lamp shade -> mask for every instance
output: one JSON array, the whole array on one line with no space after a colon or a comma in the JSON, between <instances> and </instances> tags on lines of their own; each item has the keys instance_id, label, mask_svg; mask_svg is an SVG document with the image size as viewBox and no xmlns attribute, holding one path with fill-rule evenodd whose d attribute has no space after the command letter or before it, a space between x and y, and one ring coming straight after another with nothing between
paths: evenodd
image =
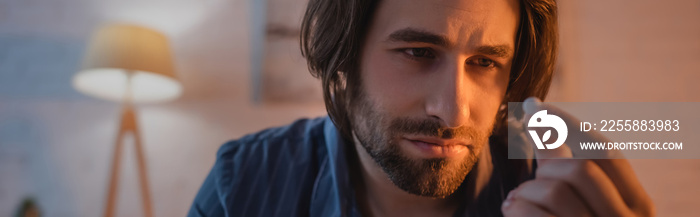
<instances>
[{"instance_id":1,"label":"lamp shade","mask_svg":"<svg viewBox=\"0 0 700 217\"><path fill-rule=\"evenodd\" d=\"M93 35L84 58L82 68L73 78L73 86L80 92L97 98L120 102L126 101L129 94L130 101L137 103L146 102L161 102L171 100L180 96L182 92L182 87L174 72L173 64L167 38L162 34L154 30L134 25L116 24L111 24L98 29Z\"/></svg>"}]
</instances>

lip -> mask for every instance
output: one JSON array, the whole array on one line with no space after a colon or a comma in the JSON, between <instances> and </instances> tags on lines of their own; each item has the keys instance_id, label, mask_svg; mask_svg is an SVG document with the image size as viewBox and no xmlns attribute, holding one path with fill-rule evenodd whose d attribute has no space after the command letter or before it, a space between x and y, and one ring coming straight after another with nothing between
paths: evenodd
<instances>
[{"instance_id":1,"label":"lip","mask_svg":"<svg viewBox=\"0 0 700 217\"><path fill-rule=\"evenodd\" d=\"M403 139L411 144L408 151L413 153L413 154L423 158L446 158L453 157L459 155L464 152L469 150L469 144L467 141L457 140L447 140L430 137L404 137Z\"/></svg>"},{"instance_id":2,"label":"lip","mask_svg":"<svg viewBox=\"0 0 700 217\"><path fill-rule=\"evenodd\" d=\"M405 136L404 139L414 141L418 141L432 144L440 146L444 146L459 145L466 146L470 143L469 141L453 139L449 139L449 140L432 137L411 136Z\"/></svg>"}]
</instances>

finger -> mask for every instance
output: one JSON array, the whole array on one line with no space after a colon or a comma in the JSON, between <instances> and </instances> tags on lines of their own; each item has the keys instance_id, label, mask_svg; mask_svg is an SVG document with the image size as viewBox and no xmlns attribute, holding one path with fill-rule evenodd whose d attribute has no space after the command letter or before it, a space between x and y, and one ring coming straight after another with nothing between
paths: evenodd
<instances>
[{"instance_id":1,"label":"finger","mask_svg":"<svg viewBox=\"0 0 700 217\"><path fill-rule=\"evenodd\" d=\"M538 178L521 184L513 197L517 199L522 199L542 207L556 216L565 217L593 216L580 195L574 191L573 187L564 181L553 179L542 179Z\"/></svg>"},{"instance_id":2,"label":"finger","mask_svg":"<svg viewBox=\"0 0 700 217\"><path fill-rule=\"evenodd\" d=\"M564 143L563 145L555 149L536 149L535 152L535 156L539 165L543 164L548 161L550 160L563 159L569 159L573 158L573 154L567 143Z\"/></svg>"},{"instance_id":3,"label":"finger","mask_svg":"<svg viewBox=\"0 0 700 217\"><path fill-rule=\"evenodd\" d=\"M581 122L580 120L569 113L553 105L544 103L539 103L537 109L542 110L547 110L547 113L558 116L565 122L568 127L568 131L567 144L577 144L580 142L609 142L609 139L597 131L589 131L585 132L575 129ZM569 148L573 156L580 159L611 159L624 158L621 152L614 150L583 150L577 147L578 148Z\"/></svg>"},{"instance_id":4,"label":"finger","mask_svg":"<svg viewBox=\"0 0 700 217\"><path fill-rule=\"evenodd\" d=\"M551 217L555 216L543 209L532 203L526 200L522 200L514 198L510 200L505 202L504 203L501 209L505 217Z\"/></svg>"},{"instance_id":5,"label":"finger","mask_svg":"<svg viewBox=\"0 0 700 217\"><path fill-rule=\"evenodd\" d=\"M562 145L560 148L543 150L539 151L539 153L535 153L536 147L530 138L529 132L523 128L527 126L522 122L514 118L510 118L507 120L508 126L509 158L522 159L536 159L541 164L545 159L560 158L572 158L571 152L568 146ZM524 120L528 120L531 116L525 116Z\"/></svg>"},{"instance_id":6,"label":"finger","mask_svg":"<svg viewBox=\"0 0 700 217\"><path fill-rule=\"evenodd\" d=\"M621 152L613 150L584 151L579 149L569 149L573 155L578 158L591 158L599 166L615 185L626 204L632 209L649 212L654 210L649 208L652 204L651 200L641 184L636 177L634 171L628 161L622 156ZM588 142L601 142L610 141L606 137L596 131L583 132L576 130L569 130L569 138L566 139L571 143L575 144L581 141ZM545 109L561 118L570 126L577 126L580 120L559 108L549 104L540 103L535 106L530 105L530 109ZM536 151L535 155L542 158L551 157L548 155L537 155L541 152ZM545 162L539 160L538 165ZM651 213L639 213L642 214L651 215ZM608 159L599 159L601 158L610 158ZM549 151L547 150L538 150L541 151Z\"/></svg>"},{"instance_id":7,"label":"finger","mask_svg":"<svg viewBox=\"0 0 700 217\"><path fill-rule=\"evenodd\" d=\"M538 165L544 163L545 159L570 158L574 157L571 150L565 142L563 145L558 148L552 149L535 149L535 154L538 164ZM538 98L534 97L530 97L524 101L523 106L524 114L523 125L524 123L523 129L527 129L527 125L530 119L536 112L547 109L546 104L542 103ZM533 138L538 135L532 135ZM571 125L568 122L567 125Z\"/></svg>"},{"instance_id":8,"label":"finger","mask_svg":"<svg viewBox=\"0 0 700 217\"><path fill-rule=\"evenodd\" d=\"M571 159L569 160L562 159L560 160L552 160L552 163L543 164L536 170L536 179L556 179L564 181L572 186L577 193L580 194L596 216L629 216L631 213L615 185L608 176L597 164L590 160Z\"/></svg>"}]
</instances>

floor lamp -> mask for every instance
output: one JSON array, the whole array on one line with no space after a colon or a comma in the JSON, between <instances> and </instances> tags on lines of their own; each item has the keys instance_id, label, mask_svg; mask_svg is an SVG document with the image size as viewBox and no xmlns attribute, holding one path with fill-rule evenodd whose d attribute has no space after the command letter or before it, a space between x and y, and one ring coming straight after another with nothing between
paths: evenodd
<instances>
[{"instance_id":1,"label":"floor lamp","mask_svg":"<svg viewBox=\"0 0 700 217\"><path fill-rule=\"evenodd\" d=\"M110 24L98 29L93 35L85 55L82 68L73 78L73 86L79 91L87 95L102 99L119 102L122 106L120 125L115 143L104 214L105 217L114 216L123 147L123 137L129 133L133 134L136 155L138 174L143 206L144 216L153 217L153 210L146 168L146 157L143 151L141 136L138 126L137 115L133 105L139 103L154 103L172 100L180 96L183 88L175 75L170 51L167 39L163 34L148 28L133 25L117 24Z\"/></svg>"}]
</instances>

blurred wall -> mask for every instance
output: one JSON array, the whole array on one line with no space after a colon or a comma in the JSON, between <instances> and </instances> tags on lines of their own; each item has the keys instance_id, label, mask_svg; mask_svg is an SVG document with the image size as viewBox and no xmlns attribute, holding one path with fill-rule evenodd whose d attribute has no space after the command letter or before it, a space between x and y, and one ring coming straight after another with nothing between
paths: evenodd
<instances>
[{"instance_id":1,"label":"blurred wall","mask_svg":"<svg viewBox=\"0 0 700 217\"><path fill-rule=\"evenodd\" d=\"M564 0L559 2L560 6L561 50L558 74L555 78L554 90L550 93L549 101L616 102L700 102L700 57L700 0L680 0L658 1L645 0L633 1L618 1L592 0L582 1ZM697 185L700 180L700 160L630 160L641 182L654 201L657 208L657 216L695 216L698 210L696 195L700 195L700 189Z\"/></svg>"},{"instance_id":2,"label":"blurred wall","mask_svg":"<svg viewBox=\"0 0 700 217\"><path fill-rule=\"evenodd\" d=\"M558 79L561 83L556 85L557 91L552 93L552 100L567 101L588 101L607 102L611 101L634 102L656 101L661 102L689 101L700 102L700 88L696 83L700 78L700 24L700 0L680 0L658 1L647 0L631 1L614 1L596 0L580 1L564 0L560 2L561 49Z\"/></svg>"},{"instance_id":3,"label":"blurred wall","mask_svg":"<svg viewBox=\"0 0 700 217\"><path fill-rule=\"evenodd\" d=\"M216 150L225 142L268 127L285 125L301 117L317 117L325 114L325 109L321 102L309 102L298 104L267 102L257 104L251 103L250 14L251 3L241 0L104 0L100 1L78 0L0 0L0 216L12 216L22 199L29 196L35 197L42 211L49 216L102 216L113 147L119 121L120 106L81 95L71 87L72 75L79 70L85 47L92 31L104 22L129 22L155 28L169 36L178 73L184 86L184 95L173 103L139 106L140 122L156 216L181 216L186 213L197 191L214 162ZM126 140L117 207L117 216L141 216L141 204L131 140ZM310 77L306 71L296 71L296 77Z\"/></svg>"},{"instance_id":4,"label":"blurred wall","mask_svg":"<svg viewBox=\"0 0 700 217\"><path fill-rule=\"evenodd\" d=\"M0 216L10 216L23 197L34 196L47 216L100 216L102 212L114 138L118 125L119 105L82 96L70 86L72 75L78 70L86 41L94 28L107 21L128 21L157 28L170 36L178 71L186 92L180 100L164 104L141 106L139 110L156 216L181 216L186 213L195 194L214 161L215 151L223 142L267 127L284 125L300 117L322 116L326 112L321 102L251 104L250 14L251 2L242 0L101 0L0 0ZM561 50L557 77L547 101L700 101L699 87L693 83L700 78L700 1L604 1L600 0L580 1L560 1ZM700 179L700 160L633 160L633 165L642 182L657 204L660 216L691 216L697 209L693 199L700 191L696 184ZM132 149L126 145L117 216L140 216L140 204ZM308 71L293 71L300 77L308 77Z\"/></svg>"}]
</instances>

